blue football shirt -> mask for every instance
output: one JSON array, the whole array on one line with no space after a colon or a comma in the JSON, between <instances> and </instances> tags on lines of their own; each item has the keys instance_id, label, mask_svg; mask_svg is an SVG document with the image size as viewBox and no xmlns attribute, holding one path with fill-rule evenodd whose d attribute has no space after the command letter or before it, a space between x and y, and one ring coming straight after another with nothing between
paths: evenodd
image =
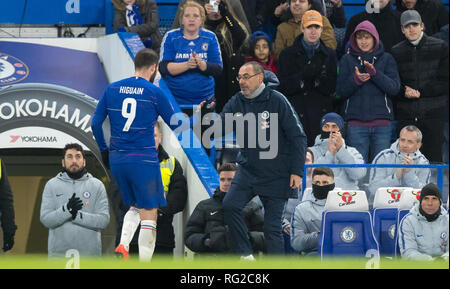
<instances>
[{"instance_id":1,"label":"blue football shirt","mask_svg":"<svg viewBox=\"0 0 450 289\"><path fill-rule=\"evenodd\" d=\"M134 76L111 84L106 87L103 95L98 104L92 120L92 130L97 143L101 151L109 149L110 153L110 163L158 162L157 152L155 147L154 136L154 126L159 114L168 125L175 109L165 97L160 89L148 81L139 77ZM110 140L110 147L107 146L102 128L102 124L108 115L109 116L111 133Z\"/></svg>"},{"instance_id":2,"label":"blue football shirt","mask_svg":"<svg viewBox=\"0 0 450 289\"><path fill-rule=\"evenodd\" d=\"M192 40L184 38L183 33L183 28L177 28L166 33L162 41L160 53L160 61L172 61L176 63L184 62L188 61L192 53L195 52L206 62L217 63L221 66L223 66L219 44L216 35L212 32L206 29L201 28L198 37ZM179 104L198 104L214 94L215 83L213 76L202 74L199 69L192 69L176 76L164 75L164 79L176 100Z\"/></svg>"}]
</instances>

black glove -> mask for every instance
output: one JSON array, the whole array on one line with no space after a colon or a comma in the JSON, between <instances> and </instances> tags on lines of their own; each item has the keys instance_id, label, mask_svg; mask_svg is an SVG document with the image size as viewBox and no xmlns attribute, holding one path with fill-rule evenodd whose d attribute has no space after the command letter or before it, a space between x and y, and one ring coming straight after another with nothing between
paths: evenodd
<instances>
[{"instance_id":1,"label":"black glove","mask_svg":"<svg viewBox=\"0 0 450 289\"><path fill-rule=\"evenodd\" d=\"M67 208L72 215L72 220L75 219L76 216L79 209L80 210L82 208L83 204L82 200L74 195L76 194L74 192L72 196L69 200L67 204Z\"/></svg>"},{"instance_id":2,"label":"black glove","mask_svg":"<svg viewBox=\"0 0 450 289\"><path fill-rule=\"evenodd\" d=\"M224 0L222 0L220 3L218 8L221 15L223 18L226 14L227 16L229 11L227 5Z\"/></svg>"},{"instance_id":3,"label":"black glove","mask_svg":"<svg viewBox=\"0 0 450 289\"><path fill-rule=\"evenodd\" d=\"M109 158L109 150L106 150L101 152L102 161L106 168L109 169L110 169Z\"/></svg>"},{"instance_id":4,"label":"black glove","mask_svg":"<svg viewBox=\"0 0 450 289\"><path fill-rule=\"evenodd\" d=\"M15 231L4 231L3 236L3 240L4 244L3 247L3 251L5 252L12 249L14 245L14 239Z\"/></svg>"}]
</instances>

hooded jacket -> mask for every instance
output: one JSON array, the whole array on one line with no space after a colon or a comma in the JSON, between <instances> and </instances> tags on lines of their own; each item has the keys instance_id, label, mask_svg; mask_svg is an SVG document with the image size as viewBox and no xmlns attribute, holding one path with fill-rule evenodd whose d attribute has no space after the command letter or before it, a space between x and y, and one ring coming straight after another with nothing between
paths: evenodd
<instances>
[{"instance_id":1,"label":"hooded jacket","mask_svg":"<svg viewBox=\"0 0 450 289\"><path fill-rule=\"evenodd\" d=\"M76 249L81 255L100 256L102 252L101 232L109 223L109 209L108 200L105 188L102 182L94 177L88 172L79 179L75 180L69 177L66 172L62 172L48 181L44 188L40 212L40 221L45 227L49 228L48 247L48 251L49 257L64 256L67 250L72 249ZM78 212L76 218L72 221L72 216L67 207L67 202L74 192L83 202L83 206Z\"/></svg>"},{"instance_id":2,"label":"hooded jacket","mask_svg":"<svg viewBox=\"0 0 450 289\"><path fill-rule=\"evenodd\" d=\"M380 36L380 39L384 46L385 51L390 53L393 46L401 41L405 39L405 38L401 30L400 17L400 12L393 10L391 2L389 3L382 9L380 9L379 13L374 13L372 10L370 14L366 9L362 12L351 17L347 24L347 27L344 39L344 46L349 41L350 37L353 33L357 25L366 20L367 20L374 24ZM370 0L365 0L366 2Z\"/></svg>"},{"instance_id":3,"label":"hooded jacket","mask_svg":"<svg viewBox=\"0 0 450 289\"><path fill-rule=\"evenodd\" d=\"M227 226L224 221L223 204L223 199L226 193L217 188L212 198L200 201L192 213L186 225L185 234L185 244L191 250L197 253L231 253L230 238L230 233ZM263 230L264 216L259 206L255 202L251 201L243 208L243 213L248 228L250 241L255 251L263 251L264 247L264 235ZM211 240L210 247L205 246L204 241L208 238Z\"/></svg>"},{"instance_id":4,"label":"hooded jacket","mask_svg":"<svg viewBox=\"0 0 450 289\"><path fill-rule=\"evenodd\" d=\"M349 120L372 121L376 119L383 119L394 120L394 114L391 96L395 96L399 92L400 86L400 78L397 69L396 63L392 55L384 51L383 43L380 41L378 32L374 25L368 21L362 21L355 29L350 38L350 45L348 53L341 58L339 68L339 72L337 80L336 93L345 101L344 112L344 116L345 120ZM375 39L374 48L372 52L363 53L357 46L355 34L359 31L366 31L372 35ZM376 74L372 76L369 80L359 85L354 81L355 67L362 73L366 72L364 61L366 61L373 64L376 70Z\"/></svg>"},{"instance_id":5,"label":"hooded jacket","mask_svg":"<svg viewBox=\"0 0 450 289\"><path fill-rule=\"evenodd\" d=\"M341 149L333 156L328 149L328 143L329 139L321 139L320 135L316 137L314 146L308 148L313 152L315 164L364 164L364 160L361 154L354 148L346 145L344 138ZM345 189L359 189L358 185L358 181L366 175L366 168L332 168L336 186Z\"/></svg>"},{"instance_id":6,"label":"hooded jacket","mask_svg":"<svg viewBox=\"0 0 450 289\"><path fill-rule=\"evenodd\" d=\"M448 261L449 243L449 216L447 210L442 206L440 207L441 215L435 220L429 223L426 219L419 211L420 203L417 203L405 217L401 221L399 227L399 242L400 252L403 259L407 259L427 261L431 261L435 257L446 257Z\"/></svg>"},{"instance_id":7,"label":"hooded jacket","mask_svg":"<svg viewBox=\"0 0 450 289\"><path fill-rule=\"evenodd\" d=\"M317 253L320 235L322 218L322 214L324 210L326 199L320 200L313 198L302 202L295 208L291 222L291 246L297 251L306 254Z\"/></svg>"},{"instance_id":8,"label":"hooded jacket","mask_svg":"<svg viewBox=\"0 0 450 289\"><path fill-rule=\"evenodd\" d=\"M404 187L421 188L429 183L430 175L430 169L426 168L412 168L409 172L405 173L401 179L396 178L396 172L397 168L386 168L372 168L370 172L369 192L370 190L369 204L373 204L374 197L377 189L381 187ZM405 154L400 153L398 146L398 140L392 144L390 148L382 151L375 157L372 163L375 164L401 164ZM429 162L423 154L418 150L409 156L413 159L414 164L423 165L429 165Z\"/></svg>"},{"instance_id":9,"label":"hooded jacket","mask_svg":"<svg viewBox=\"0 0 450 289\"><path fill-rule=\"evenodd\" d=\"M413 9L419 12L423 23L425 24L425 30L428 35L432 35L440 31L441 27L449 23L449 13L446 8L442 0L417 0L415 7ZM408 10L404 5L402 0L396 0L396 10L401 13Z\"/></svg>"}]
</instances>

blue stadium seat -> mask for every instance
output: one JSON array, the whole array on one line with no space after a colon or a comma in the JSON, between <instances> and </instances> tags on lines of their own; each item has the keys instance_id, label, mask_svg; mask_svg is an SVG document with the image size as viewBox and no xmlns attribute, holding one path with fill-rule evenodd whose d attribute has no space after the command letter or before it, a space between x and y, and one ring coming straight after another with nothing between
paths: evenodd
<instances>
[{"instance_id":1,"label":"blue stadium seat","mask_svg":"<svg viewBox=\"0 0 450 289\"><path fill-rule=\"evenodd\" d=\"M413 188L399 187L382 187L377 190L375 195L372 214L373 226L374 235L379 245L381 255L393 257L395 255L396 237L396 230L398 214L398 210L401 196L404 190L410 190Z\"/></svg>"},{"instance_id":2,"label":"blue stadium seat","mask_svg":"<svg viewBox=\"0 0 450 289\"><path fill-rule=\"evenodd\" d=\"M329 192L322 217L322 222L319 243L319 254L322 258L330 256L354 256L365 257L369 251L375 251L379 253L379 247L377 242L373 233L373 228L366 195L364 191L347 190L334 190Z\"/></svg>"}]
</instances>

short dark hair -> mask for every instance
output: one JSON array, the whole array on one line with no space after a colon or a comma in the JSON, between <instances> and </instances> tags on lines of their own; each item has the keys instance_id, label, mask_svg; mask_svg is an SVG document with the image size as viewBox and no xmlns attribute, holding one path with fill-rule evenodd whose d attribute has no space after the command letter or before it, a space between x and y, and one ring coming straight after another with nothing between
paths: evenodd
<instances>
[{"instance_id":1,"label":"short dark hair","mask_svg":"<svg viewBox=\"0 0 450 289\"><path fill-rule=\"evenodd\" d=\"M218 170L218 174L219 174L223 171L237 171L238 169L236 165L232 163L225 163L221 165Z\"/></svg>"},{"instance_id":2,"label":"short dark hair","mask_svg":"<svg viewBox=\"0 0 450 289\"><path fill-rule=\"evenodd\" d=\"M150 66L158 63L159 59L159 57L157 53L153 50L148 48L144 48L139 51L136 55L134 60L135 70L137 70L150 67Z\"/></svg>"},{"instance_id":3,"label":"short dark hair","mask_svg":"<svg viewBox=\"0 0 450 289\"><path fill-rule=\"evenodd\" d=\"M80 144L76 143L69 143L68 145L67 143L63 149L63 158L64 160L67 150L72 149L76 149L74 150L80 151L84 159L85 159L85 156L83 148Z\"/></svg>"},{"instance_id":4,"label":"short dark hair","mask_svg":"<svg viewBox=\"0 0 450 289\"><path fill-rule=\"evenodd\" d=\"M334 174L332 170L328 167L315 167L312 174L312 178L317 175L325 175L334 179Z\"/></svg>"}]
</instances>

